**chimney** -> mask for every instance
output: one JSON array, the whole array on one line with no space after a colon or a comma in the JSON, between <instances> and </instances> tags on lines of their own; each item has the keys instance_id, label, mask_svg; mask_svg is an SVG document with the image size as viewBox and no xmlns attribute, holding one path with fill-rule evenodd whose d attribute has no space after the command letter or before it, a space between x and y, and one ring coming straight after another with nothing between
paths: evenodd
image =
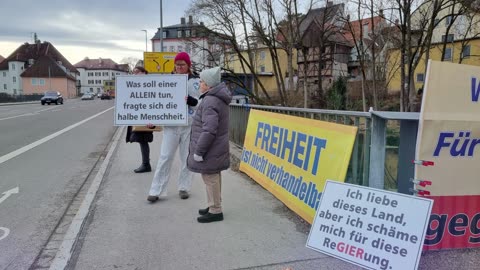
<instances>
[{"instance_id":1,"label":"chimney","mask_svg":"<svg viewBox=\"0 0 480 270\"><path fill-rule=\"evenodd\" d=\"M189 24L193 24L193 18L190 14L189 17Z\"/></svg>"},{"instance_id":2,"label":"chimney","mask_svg":"<svg viewBox=\"0 0 480 270\"><path fill-rule=\"evenodd\" d=\"M327 0L326 6L328 7L332 7L333 5L333 1L329 1Z\"/></svg>"},{"instance_id":3,"label":"chimney","mask_svg":"<svg viewBox=\"0 0 480 270\"><path fill-rule=\"evenodd\" d=\"M181 24L184 25L185 23L185 18L183 17L181 17Z\"/></svg>"}]
</instances>

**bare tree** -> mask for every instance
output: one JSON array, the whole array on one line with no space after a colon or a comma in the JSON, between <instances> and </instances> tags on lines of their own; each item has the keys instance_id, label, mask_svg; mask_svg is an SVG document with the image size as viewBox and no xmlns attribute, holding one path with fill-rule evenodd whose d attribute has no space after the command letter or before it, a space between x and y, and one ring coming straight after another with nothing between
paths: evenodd
<instances>
[{"instance_id":1,"label":"bare tree","mask_svg":"<svg viewBox=\"0 0 480 270\"><path fill-rule=\"evenodd\" d=\"M124 57L126 58L121 58L123 59L119 62L122 64L128 64L129 70L133 70L136 64L138 63L139 59L135 57Z\"/></svg>"},{"instance_id":2,"label":"bare tree","mask_svg":"<svg viewBox=\"0 0 480 270\"><path fill-rule=\"evenodd\" d=\"M344 36L344 22L339 18L343 18L344 4L339 4L335 5L331 2L327 1L327 5L319 9L313 9L307 14L300 27L301 41L301 45L299 53L301 62L298 69L302 71L304 85L314 82L315 87L313 93L312 99L314 107L320 108L323 107L325 101L324 96L324 81L325 77L346 76L346 65L348 61L348 55L350 51L349 45ZM340 68L335 67L339 63L343 63L345 67L344 71Z\"/></svg>"}]
</instances>

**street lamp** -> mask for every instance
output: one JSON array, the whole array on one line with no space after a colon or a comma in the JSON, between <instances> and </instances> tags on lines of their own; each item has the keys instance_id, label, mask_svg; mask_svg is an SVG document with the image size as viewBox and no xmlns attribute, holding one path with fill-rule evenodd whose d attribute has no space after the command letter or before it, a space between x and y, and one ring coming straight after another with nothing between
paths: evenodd
<instances>
[{"instance_id":1,"label":"street lamp","mask_svg":"<svg viewBox=\"0 0 480 270\"><path fill-rule=\"evenodd\" d=\"M145 52L148 52L147 45L148 44L147 41L147 30L140 30L145 32L145 45L146 47Z\"/></svg>"}]
</instances>

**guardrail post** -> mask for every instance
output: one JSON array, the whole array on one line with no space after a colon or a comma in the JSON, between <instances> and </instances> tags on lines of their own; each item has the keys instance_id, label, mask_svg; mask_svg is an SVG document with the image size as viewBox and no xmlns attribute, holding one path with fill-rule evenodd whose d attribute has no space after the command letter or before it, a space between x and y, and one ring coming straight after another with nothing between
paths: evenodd
<instances>
[{"instance_id":1,"label":"guardrail post","mask_svg":"<svg viewBox=\"0 0 480 270\"><path fill-rule=\"evenodd\" d=\"M399 156L398 163L397 180L398 192L405 194L413 194L410 190L410 188L413 188L413 183L409 180L414 177L414 165L412 162L415 158L416 141L417 137L418 125L418 121L406 120L402 120L400 123L400 135Z\"/></svg>"},{"instance_id":2,"label":"guardrail post","mask_svg":"<svg viewBox=\"0 0 480 270\"><path fill-rule=\"evenodd\" d=\"M384 189L384 176L385 156L386 134L386 120L372 113L372 119L371 142L370 149L369 186L375 188Z\"/></svg>"}]
</instances>

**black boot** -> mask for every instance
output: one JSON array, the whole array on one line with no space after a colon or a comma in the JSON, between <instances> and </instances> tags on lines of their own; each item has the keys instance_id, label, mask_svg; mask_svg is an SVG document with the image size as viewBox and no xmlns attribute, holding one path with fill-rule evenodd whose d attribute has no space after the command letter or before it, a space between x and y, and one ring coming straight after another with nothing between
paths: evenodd
<instances>
[{"instance_id":1,"label":"black boot","mask_svg":"<svg viewBox=\"0 0 480 270\"><path fill-rule=\"evenodd\" d=\"M197 221L200 223L208 223L218 221L222 221L223 219L223 213L214 214L210 213L208 213L204 215L197 218Z\"/></svg>"},{"instance_id":2,"label":"black boot","mask_svg":"<svg viewBox=\"0 0 480 270\"><path fill-rule=\"evenodd\" d=\"M143 164L138 168L133 171L136 173L152 172L151 171L151 167L149 163L145 164L141 163Z\"/></svg>"},{"instance_id":3,"label":"black boot","mask_svg":"<svg viewBox=\"0 0 480 270\"><path fill-rule=\"evenodd\" d=\"M204 209L200 209L199 208L198 213L203 216L204 215L206 215L209 211L209 207L208 207Z\"/></svg>"}]
</instances>

